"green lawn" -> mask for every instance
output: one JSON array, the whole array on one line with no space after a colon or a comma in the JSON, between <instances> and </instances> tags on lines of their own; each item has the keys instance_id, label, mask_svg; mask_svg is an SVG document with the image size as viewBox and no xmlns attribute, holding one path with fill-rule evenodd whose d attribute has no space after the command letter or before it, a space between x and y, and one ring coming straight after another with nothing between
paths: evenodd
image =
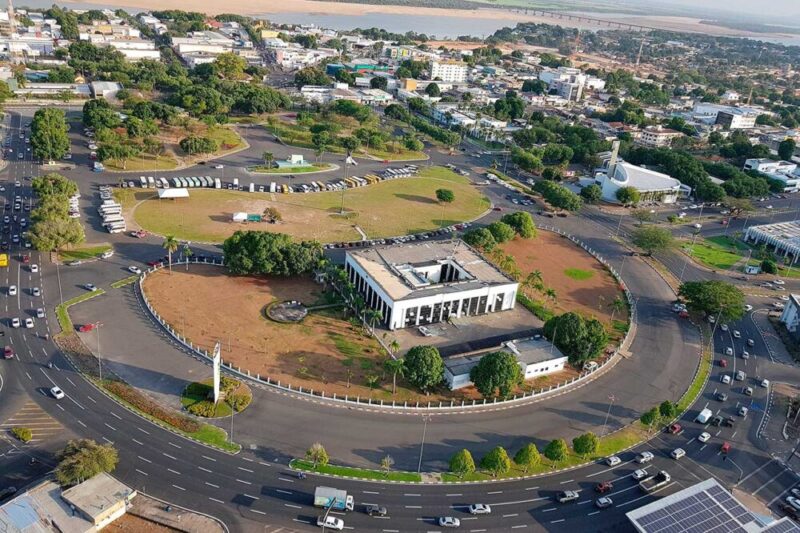
<instances>
[{"instance_id":1,"label":"green lawn","mask_svg":"<svg viewBox=\"0 0 800 533\"><path fill-rule=\"evenodd\" d=\"M209 129L204 135L205 136L217 140L220 144L220 151L224 152L236 149L240 147L244 144L240 136L232 129L220 126L216 126Z\"/></svg>"},{"instance_id":2,"label":"green lawn","mask_svg":"<svg viewBox=\"0 0 800 533\"><path fill-rule=\"evenodd\" d=\"M295 459L290 462L290 466L295 469L304 471L366 479L386 481L415 482L421 482L421 475L414 472L407 472L374 470L330 465L320 466L314 467L312 462L304 460Z\"/></svg>"},{"instance_id":3,"label":"green lawn","mask_svg":"<svg viewBox=\"0 0 800 533\"><path fill-rule=\"evenodd\" d=\"M211 390L211 386L207 384L194 382L188 385L184 390L181 397L181 403L183 407L187 409L196 404L208 402L210 405L209 394ZM210 418L230 416L233 410L227 402L223 401L218 401L214 407L214 411Z\"/></svg>"},{"instance_id":4,"label":"green lawn","mask_svg":"<svg viewBox=\"0 0 800 533\"><path fill-rule=\"evenodd\" d=\"M130 284L134 283L140 277L137 275L132 275L122 279L115 282L111 283L111 287L117 289L121 288Z\"/></svg>"},{"instance_id":5,"label":"green lawn","mask_svg":"<svg viewBox=\"0 0 800 533\"><path fill-rule=\"evenodd\" d=\"M106 244L106 245L80 247L69 250L63 250L59 252L59 258L62 262L65 261L84 260L93 259L100 256L104 252L111 250L111 246Z\"/></svg>"},{"instance_id":6,"label":"green lawn","mask_svg":"<svg viewBox=\"0 0 800 533\"><path fill-rule=\"evenodd\" d=\"M564 270L564 274L570 278L577 281L581 281L590 279L593 275L593 272L577 268L569 268Z\"/></svg>"},{"instance_id":7,"label":"green lawn","mask_svg":"<svg viewBox=\"0 0 800 533\"><path fill-rule=\"evenodd\" d=\"M177 166L177 162L174 157L163 155L157 157L150 154L142 154L126 161L124 167L122 161L112 160L102 161L108 171L140 171L142 172L164 170L174 170Z\"/></svg>"},{"instance_id":8,"label":"green lawn","mask_svg":"<svg viewBox=\"0 0 800 533\"><path fill-rule=\"evenodd\" d=\"M313 172L318 172L332 169L333 165L326 163L313 163L312 165L295 167L269 168L264 165L253 166L248 169L250 172L266 174L297 174Z\"/></svg>"},{"instance_id":9,"label":"green lawn","mask_svg":"<svg viewBox=\"0 0 800 533\"><path fill-rule=\"evenodd\" d=\"M734 245L730 245L725 241L720 241L719 238L698 240L694 245L688 244L684 247L684 251L690 254L692 258L710 268L720 270L725 270L729 269L743 258L739 248Z\"/></svg>"},{"instance_id":10,"label":"green lawn","mask_svg":"<svg viewBox=\"0 0 800 533\"><path fill-rule=\"evenodd\" d=\"M126 208L138 201L145 200L134 210L134 218L140 227L158 235L172 234L185 241L220 242L239 229L254 229L285 233L300 239L315 239L323 243L360 239L359 234L353 226L358 225L371 239L425 231L475 218L489 208L489 202L467 179L441 167L423 168L418 177L385 181L373 185L340 191L299 194L256 194L236 191L203 189L191 190L189 199L159 200L149 192L138 190L118 196ZM260 214L268 207L274 207L281 213L283 221L277 224L235 224L231 222L232 213L239 212ZM444 186L455 193L455 202L441 205L436 199L435 191ZM345 216L339 213L343 201Z\"/></svg>"}]
</instances>

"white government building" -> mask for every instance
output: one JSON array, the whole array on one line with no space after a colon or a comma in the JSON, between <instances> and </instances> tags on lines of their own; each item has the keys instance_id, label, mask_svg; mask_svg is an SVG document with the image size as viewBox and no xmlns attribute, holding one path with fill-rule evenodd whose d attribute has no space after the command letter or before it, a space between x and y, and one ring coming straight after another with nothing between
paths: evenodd
<instances>
[{"instance_id":1,"label":"white government building","mask_svg":"<svg viewBox=\"0 0 800 533\"><path fill-rule=\"evenodd\" d=\"M745 241L755 245L764 244L773 248L775 255L781 255L784 257L792 256L792 264L796 264L800 250L800 221L785 222L754 226L747 228L744 238Z\"/></svg>"},{"instance_id":2,"label":"white government building","mask_svg":"<svg viewBox=\"0 0 800 533\"><path fill-rule=\"evenodd\" d=\"M451 317L471 316L513 309L519 284L506 276L460 239L419 243L390 245L346 252L345 267L349 280L364 298L367 306L382 313L383 325L391 330L445 321Z\"/></svg>"},{"instance_id":3,"label":"white government building","mask_svg":"<svg viewBox=\"0 0 800 533\"><path fill-rule=\"evenodd\" d=\"M616 194L619 189L627 187L633 187L640 193L641 201L658 201L662 203L675 203L680 196L689 194L692 190L682 185L680 181L665 174L628 163L618 158L619 141L614 141L612 151L605 156L604 168L594 174L595 183L602 188L602 200L613 203L619 203Z\"/></svg>"}]
</instances>

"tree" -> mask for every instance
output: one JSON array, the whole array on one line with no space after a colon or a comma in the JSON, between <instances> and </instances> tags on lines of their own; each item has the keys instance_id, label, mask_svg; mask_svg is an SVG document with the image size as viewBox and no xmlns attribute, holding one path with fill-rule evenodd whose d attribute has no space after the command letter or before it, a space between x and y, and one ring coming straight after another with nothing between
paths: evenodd
<instances>
[{"instance_id":1,"label":"tree","mask_svg":"<svg viewBox=\"0 0 800 533\"><path fill-rule=\"evenodd\" d=\"M670 248L674 243L674 239L672 234L669 230L655 226L637 227L632 233L632 243L643 250L650 256L655 252L662 251Z\"/></svg>"},{"instance_id":2,"label":"tree","mask_svg":"<svg viewBox=\"0 0 800 533\"><path fill-rule=\"evenodd\" d=\"M513 239L516 234L514 228L502 221L495 221L487 226L487 228L497 243L502 243Z\"/></svg>"},{"instance_id":3,"label":"tree","mask_svg":"<svg viewBox=\"0 0 800 533\"><path fill-rule=\"evenodd\" d=\"M290 236L280 233L253 231L238 231L223 242L223 250L225 258L225 264L232 274L241 275L268 275L291 276L310 272L317 264L322 252L321 245L315 241L293 242Z\"/></svg>"},{"instance_id":4,"label":"tree","mask_svg":"<svg viewBox=\"0 0 800 533\"><path fill-rule=\"evenodd\" d=\"M658 408L660 416L665 419L670 420L674 418L677 414L677 408L675 404L668 400L666 400L660 404Z\"/></svg>"},{"instance_id":5,"label":"tree","mask_svg":"<svg viewBox=\"0 0 800 533\"><path fill-rule=\"evenodd\" d=\"M655 214L647 209L635 209L631 212L631 216L638 221L641 226L646 222L652 222L655 218Z\"/></svg>"},{"instance_id":6,"label":"tree","mask_svg":"<svg viewBox=\"0 0 800 533\"><path fill-rule=\"evenodd\" d=\"M595 184L590 185L585 187L580 191L580 196L588 203L595 203L599 202L602 197L602 189L599 185Z\"/></svg>"},{"instance_id":7,"label":"tree","mask_svg":"<svg viewBox=\"0 0 800 533\"><path fill-rule=\"evenodd\" d=\"M306 85L326 85L330 83L330 78L320 69L316 67L307 67L298 71L295 75L294 80L295 84L299 89Z\"/></svg>"},{"instance_id":8,"label":"tree","mask_svg":"<svg viewBox=\"0 0 800 533\"><path fill-rule=\"evenodd\" d=\"M329 456L322 443L316 442L307 450L305 455L307 459L313 462L313 467L315 470L317 466L324 466L328 464L329 460Z\"/></svg>"},{"instance_id":9,"label":"tree","mask_svg":"<svg viewBox=\"0 0 800 533\"><path fill-rule=\"evenodd\" d=\"M593 432L588 432L578 436L573 439L573 449L579 456L585 457L596 452L599 445L599 438Z\"/></svg>"},{"instance_id":10,"label":"tree","mask_svg":"<svg viewBox=\"0 0 800 533\"><path fill-rule=\"evenodd\" d=\"M232 80L237 80L244 77L244 72L247 66L247 62L243 57L230 52L217 55L213 63L216 68L216 71L224 78Z\"/></svg>"},{"instance_id":11,"label":"tree","mask_svg":"<svg viewBox=\"0 0 800 533\"><path fill-rule=\"evenodd\" d=\"M524 80L521 90L523 93L527 92L537 94L542 94L546 92L548 88L547 84L540 80Z\"/></svg>"},{"instance_id":12,"label":"tree","mask_svg":"<svg viewBox=\"0 0 800 533\"><path fill-rule=\"evenodd\" d=\"M219 142L214 138L191 135L179 141L179 145L184 152L191 155L200 154L210 154L216 152L220 146Z\"/></svg>"},{"instance_id":13,"label":"tree","mask_svg":"<svg viewBox=\"0 0 800 533\"><path fill-rule=\"evenodd\" d=\"M133 116L128 116L125 121L125 126L129 137L136 138L157 135L159 131L158 127L154 120L150 119L143 119Z\"/></svg>"},{"instance_id":14,"label":"tree","mask_svg":"<svg viewBox=\"0 0 800 533\"><path fill-rule=\"evenodd\" d=\"M558 462L562 461L567 457L568 447L564 439L553 439L546 447L543 453L544 456L554 462Z\"/></svg>"},{"instance_id":15,"label":"tree","mask_svg":"<svg viewBox=\"0 0 800 533\"><path fill-rule=\"evenodd\" d=\"M110 444L101 445L90 439L69 440L67 445L57 456L59 462L55 470L55 476L59 483L65 487L78 484L102 472L111 472L115 469L118 462L118 454L115 448Z\"/></svg>"},{"instance_id":16,"label":"tree","mask_svg":"<svg viewBox=\"0 0 800 533\"><path fill-rule=\"evenodd\" d=\"M635 205L639 202L640 198L640 193L636 188L632 187L622 187L616 191L616 198L624 205Z\"/></svg>"},{"instance_id":17,"label":"tree","mask_svg":"<svg viewBox=\"0 0 800 533\"><path fill-rule=\"evenodd\" d=\"M654 407L641 415L640 420L642 424L651 428L659 420L660 416L658 408Z\"/></svg>"},{"instance_id":18,"label":"tree","mask_svg":"<svg viewBox=\"0 0 800 533\"><path fill-rule=\"evenodd\" d=\"M438 201L444 203L452 203L455 199L455 195L452 190L446 189L437 189L435 192Z\"/></svg>"},{"instance_id":19,"label":"tree","mask_svg":"<svg viewBox=\"0 0 800 533\"><path fill-rule=\"evenodd\" d=\"M382 458L380 463L381 469L383 469L387 476L389 472L395 463L394 459L388 454Z\"/></svg>"},{"instance_id":20,"label":"tree","mask_svg":"<svg viewBox=\"0 0 800 533\"><path fill-rule=\"evenodd\" d=\"M563 353L567 355L571 364L576 365L594 357L605 347L608 341L608 336L602 324L596 319L586 319L574 312L568 312L549 319L544 326L544 335Z\"/></svg>"},{"instance_id":21,"label":"tree","mask_svg":"<svg viewBox=\"0 0 800 533\"><path fill-rule=\"evenodd\" d=\"M373 89L379 89L385 91L388 86L388 79L383 76L375 76L370 79L370 87Z\"/></svg>"},{"instance_id":22,"label":"tree","mask_svg":"<svg viewBox=\"0 0 800 533\"><path fill-rule=\"evenodd\" d=\"M786 161L790 161L793 156L796 147L796 143L794 139L788 138L779 143L778 150L778 154L781 159Z\"/></svg>"},{"instance_id":23,"label":"tree","mask_svg":"<svg viewBox=\"0 0 800 533\"><path fill-rule=\"evenodd\" d=\"M172 261L172 254L178 250L179 246L179 242L174 235L167 235L164 239L162 244L162 248L166 249L168 253L168 260L170 273L171 273Z\"/></svg>"},{"instance_id":24,"label":"tree","mask_svg":"<svg viewBox=\"0 0 800 533\"><path fill-rule=\"evenodd\" d=\"M398 375L403 378L405 369L404 360L400 359L388 358L384 363L384 369L392 375L392 394L394 395L396 392L396 382Z\"/></svg>"},{"instance_id":25,"label":"tree","mask_svg":"<svg viewBox=\"0 0 800 533\"><path fill-rule=\"evenodd\" d=\"M358 149L361 143L358 137L352 136L346 136L339 139L339 143L346 151L349 156L351 154Z\"/></svg>"},{"instance_id":26,"label":"tree","mask_svg":"<svg viewBox=\"0 0 800 533\"><path fill-rule=\"evenodd\" d=\"M514 457L514 461L518 466L522 467L524 472L527 473L530 468L533 468L539 465L541 461L541 457L539 451L534 443L529 443L520 449Z\"/></svg>"},{"instance_id":27,"label":"tree","mask_svg":"<svg viewBox=\"0 0 800 533\"><path fill-rule=\"evenodd\" d=\"M760 267L763 273L770 274L778 274L778 268L777 264L774 260L770 259L764 259L761 263Z\"/></svg>"},{"instance_id":28,"label":"tree","mask_svg":"<svg viewBox=\"0 0 800 533\"><path fill-rule=\"evenodd\" d=\"M470 379L483 397L491 397L498 395L502 398L508 397L513 390L523 382L523 374L517 359L512 353L504 351L496 351L483 356L475 367L470 370Z\"/></svg>"},{"instance_id":29,"label":"tree","mask_svg":"<svg viewBox=\"0 0 800 533\"><path fill-rule=\"evenodd\" d=\"M265 151L261 153L266 167L271 168L273 160L274 160L274 154L269 151Z\"/></svg>"},{"instance_id":30,"label":"tree","mask_svg":"<svg viewBox=\"0 0 800 533\"><path fill-rule=\"evenodd\" d=\"M439 385L442 381L444 377L444 365L443 360L437 348L432 346L414 346L407 353L404 360L405 372L408 381L422 390L427 393L430 389Z\"/></svg>"},{"instance_id":31,"label":"tree","mask_svg":"<svg viewBox=\"0 0 800 533\"><path fill-rule=\"evenodd\" d=\"M83 122L86 127L96 129L117 127L121 122L120 118L107 101L103 99L93 99L86 102L83 107Z\"/></svg>"},{"instance_id":32,"label":"tree","mask_svg":"<svg viewBox=\"0 0 800 533\"><path fill-rule=\"evenodd\" d=\"M55 108L44 108L36 111L31 124L31 146L34 157L43 161L48 161L60 159L70 150L70 142L67 134L68 128L63 110Z\"/></svg>"},{"instance_id":33,"label":"tree","mask_svg":"<svg viewBox=\"0 0 800 533\"><path fill-rule=\"evenodd\" d=\"M501 218L501 222L502 222L513 228L517 235L526 239L536 237L536 227L531 216L528 212L520 211L516 212L507 214Z\"/></svg>"},{"instance_id":34,"label":"tree","mask_svg":"<svg viewBox=\"0 0 800 533\"><path fill-rule=\"evenodd\" d=\"M678 294L686 301L687 307L691 310L713 316L723 323L733 322L741 318L744 314L745 297L741 290L730 283L716 280L708 281L693 281L685 282L680 286Z\"/></svg>"},{"instance_id":35,"label":"tree","mask_svg":"<svg viewBox=\"0 0 800 533\"><path fill-rule=\"evenodd\" d=\"M463 238L464 242L482 251L487 252L491 251L497 244L497 242L490 231L486 228L473 228L464 233Z\"/></svg>"},{"instance_id":36,"label":"tree","mask_svg":"<svg viewBox=\"0 0 800 533\"><path fill-rule=\"evenodd\" d=\"M311 141L316 151L317 157L321 156L327 149L331 142L330 134L326 131L321 131L312 135Z\"/></svg>"},{"instance_id":37,"label":"tree","mask_svg":"<svg viewBox=\"0 0 800 533\"><path fill-rule=\"evenodd\" d=\"M441 95L441 91L437 83L431 83L426 86L425 91L426 95L427 95L431 97L438 97Z\"/></svg>"},{"instance_id":38,"label":"tree","mask_svg":"<svg viewBox=\"0 0 800 533\"><path fill-rule=\"evenodd\" d=\"M424 149L424 143L417 138L413 135L406 135L403 139L403 145L406 150L413 151L420 151Z\"/></svg>"},{"instance_id":39,"label":"tree","mask_svg":"<svg viewBox=\"0 0 800 533\"><path fill-rule=\"evenodd\" d=\"M466 449L462 449L454 454L451 458L449 464L449 468L450 472L462 478L464 475L472 473L475 471L475 462L470 452Z\"/></svg>"},{"instance_id":40,"label":"tree","mask_svg":"<svg viewBox=\"0 0 800 533\"><path fill-rule=\"evenodd\" d=\"M482 458L480 464L482 468L490 472L493 477L509 472L511 467L511 461L505 449L498 445Z\"/></svg>"}]
</instances>

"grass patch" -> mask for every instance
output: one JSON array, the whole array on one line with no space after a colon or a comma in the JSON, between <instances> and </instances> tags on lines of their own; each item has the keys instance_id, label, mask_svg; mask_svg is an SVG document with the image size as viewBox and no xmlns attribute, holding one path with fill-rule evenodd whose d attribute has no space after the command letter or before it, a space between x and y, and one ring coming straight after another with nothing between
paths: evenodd
<instances>
[{"instance_id":1,"label":"grass patch","mask_svg":"<svg viewBox=\"0 0 800 533\"><path fill-rule=\"evenodd\" d=\"M727 270L740 261L743 257L737 252L732 252L724 248L717 244L707 241L696 242L694 245L688 245L683 248L692 258L709 268L717 270Z\"/></svg>"},{"instance_id":2,"label":"grass patch","mask_svg":"<svg viewBox=\"0 0 800 533\"><path fill-rule=\"evenodd\" d=\"M104 289L97 289L92 291L71 299L56 307L56 314L62 333L74 333L74 326L69 315L68 310L71 306L88 300L105 293Z\"/></svg>"},{"instance_id":3,"label":"grass patch","mask_svg":"<svg viewBox=\"0 0 800 533\"><path fill-rule=\"evenodd\" d=\"M176 201L156 199L151 193L140 190L126 196L124 206L139 203L133 214L137 224L145 230L161 235L171 234L182 240L219 243L239 229L248 228L286 233L297 239L314 239L324 243L359 240L360 236L353 226L356 222L370 238L382 238L426 231L476 218L490 207L488 199L465 178L441 167L423 168L418 177L385 181L372 185L353 189L305 194L281 194L273 196L236 191L204 189L192 190L190 197ZM232 212L262 213L266 207L274 207L283 215L283 221L268 227L256 224L243 225L231 223ZM435 191L444 186L455 193L455 202L444 206L436 200ZM345 212L353 212L355 220L338 217L343 201ZM403 213L403 216L387 216L387 213Z\"/></svg>"},{"instance_id":4,"label":"grass patch","mask_svg":"<svg viewBox=\"0 0 800 533\"><path fill-rule=\"evenodd\" d=\"M326 163L314 163L306 166L277 168L273 167L271 168L264 165L260 165L248 168L249 171L254 173L271 174L298 174L323 171L332 169L333 165Z\"/></svg>"},{"instance_id":5,"label":"grass patch","mask_svg":"<svg viewBox=\"0 0 800 533\"><path fill-rule=\"evenodd\" d=\"M220 146L220 151L224 152L237 149L244 145L243 141L239 135L232 129L220 126L216 126L209 129L204 135L219 142Z\"/></svg>"},{"instance_id":6,"label":"grass patch","mask_svg":"<svg viewBox=\"0 0 800 533\"><path fill-rule=\"evenodd\" d=\"M58 258L62 261L84 260L93 259L98 257L105 252L111 250L111 245L99 245L101 246L82 247L66 250L59 251Z\"/></svg>"},{"instance_id":7,"label":"grass patch","mask_svg":"<svg viewBox=\"0 0 800 533\"><path fill-rule=\"evenodd\" d=\"M332 339L337 350L343 355L349 358L361 356L363 350L362 346L339 334L330 334L331 339Z\"/></svg>"},{"instance_id":8,"label":"grass patch","mask_svg":"<svg viewBox=\"0 0 800 533\"><path fill-rule=\"evenodd\" d=\"M314 467L312 462L298 459L295 459L290 462L290 467L302 471L333 475L344 476L362 479L388 481L413 482L422 482L421 475L414 472L387 471L338 466L329 464L324 466L318 465Z\"/></svg>"},{"instance_id":9,"label":"grass patch","mask_svg":"<svg viewBox=\"0 0 800 533\"><path fill-rule=\"evenodd\" d=\"M158 171L172 170L178 167L178 163L175 158L167 155L154 156L156 155L142 153L136 157L128 160L124 162L115 160L110 160L102 161L107 170L114 171L140 171L144 172L149 171L153 172Z\"/></svg>"},{"instance_id":10,"label":"grass patch","mask_svg":"<svg viewBox=\"0 0 800 533\"><path fill-rule=\"evenodd\" d=\"M564 274L570 278L577 281L582 281L590 279L594 274L593 272L577 268L569 268L564 270Z\"/></svg>"},{"instance_id":11,"label":"grass patch","mask_svg":"<svg viewBox=\"0 0 800 533\"><path fill-rule=\"evenodd\" d=\"M133 275L128 277L127 277L112 283L111 286L113 288L118 289L133 283L140 277L137 275Z\"/></svg>"},{"instance_id":12,"label":"grass patch","mask_svg":"<svg viewBox=\"0 0 800 533\"><path fill-rule=\"evenodd\" d=\"M20 441L24 443L29 442L33 438L32 429L25 427L14 427L11 431L12 435Z\"/></svg>"},{"instance_id":13,"label":"grass patch","mask_svg":"<svg viewBox=\"0 0 800 533\"><path fill-rule=\"evenodd\" d=\"M691 384L677 403L677 412L681 414L686 411L701 393L712 370L713 360L713 354L704 347L702 352L698 369ZM704 334L706 339L710 333L707 327L701 325L705 330Z\"/></svg>"}]
</instances>

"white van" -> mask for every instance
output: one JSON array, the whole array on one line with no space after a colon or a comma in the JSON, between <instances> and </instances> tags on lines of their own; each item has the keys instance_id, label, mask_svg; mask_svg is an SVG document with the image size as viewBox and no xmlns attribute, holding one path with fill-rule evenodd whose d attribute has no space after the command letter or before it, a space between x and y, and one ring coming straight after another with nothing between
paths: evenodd
<instances>
[{"instance_id":1,"label":"white van","mask_svg":"<svg viewBox=\"0 0 800 533\"><path fill-rule=\"evenodd\" d=\"M233 185L234 189L239 190L239 182L238 178L234 178L233 181Z\"/></svg>"},{"instance_id":2,"label":"white van","mask_svg":"<svg viewBox=\"0 0 800 533\"><path fill-rule=\"evenodd\" d=\"M707 408L703 408L695 419L695 421L702 424L706 424L713 416L713 412Z\"/></svg>"},{"instance_id":3,"label":"white van","mask_svg":"<svg viewBox=\"0 0 800 533\"><path fill-rule=\"evenodd\" d=\"M214 178L214 188L219 189L222 187L221 181L220 178Z\"/></svg>"},{"instance_id":4,"label":"white van","mask_svg":"<svg viewBox=\"0 0 800 533\"><path fill-rule=\"evenodd\" d=\"M276 191L276 184L275 182L271 182L270 184L269 191L271 193L275 193Z\"/></svg>"}]
</instances>

